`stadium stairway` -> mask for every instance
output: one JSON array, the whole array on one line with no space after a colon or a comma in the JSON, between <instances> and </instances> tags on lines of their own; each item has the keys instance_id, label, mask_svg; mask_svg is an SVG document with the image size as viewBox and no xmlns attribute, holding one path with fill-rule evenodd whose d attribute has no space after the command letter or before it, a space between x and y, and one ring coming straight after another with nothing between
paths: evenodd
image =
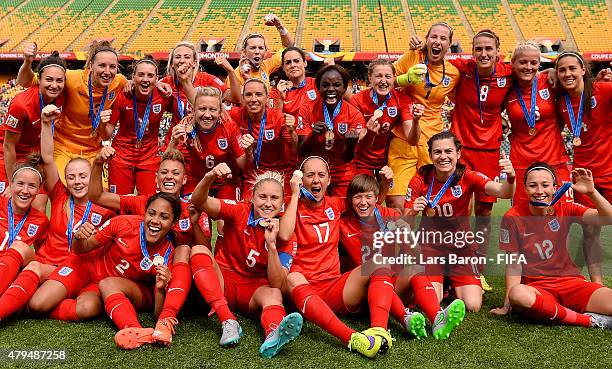
<instances>
[{"instance_id":1,"label":"stadium stairway","mask_svg":"<svg viewBox=\"0 0 612 369\"><path fill-rule=\"evenodd\" d=\"M341 45L341 51L354 51L353 37L352 8L351 0L309 0L307 8L305 12L304 29L300 46L306 50L313 50L314 39L332 39L339 38Z\"/></svg>"},{"instance_id":2,"label":"stadium stairway","mask_svg":"<svg viewBox=\"0 0 612 369\"><path fill-rule=\"evenodd\" d=\"M462 15L452 2L443 0L409 0L408 4L416 33L423 40L431 24L443 21L448 23L454 30L453 42L459 42L461 46L465 51L471 49L471 28L469 23L462 21Z\"/></svg>"},{"instance_id":3,"label":"stadium stairway","mask_svg":"<svg viewBox=\"0 0 612 369\"><path fill-rule=\"evenodd\" d=\"M280 37L275 27L268 27L263 24L263 19L267 13L274 13L282 20L290 35L295 38L297 28L300 9L300 0L259 0L252 19L248 19L247 22L249 32L260 32L266 39L266 43L269 50L274 52L281 49L282 45Z\"/></svg>"},{"instance_id":4,"label":"stadium stairway","mask_svg":"<svg viewBox=\"0 0 612 369\"><path fill-rule=\"evenodd\" d=\"M120 0L112 0L108 5L95 19L87 28L83 29L79 35L74 39L70 43L66 48L66 51L74 51L74 46L82 41L84 37L88 34L89 29L96 27L100 20L105 18L108 13Z\"/></svg>"},{"instance_id":5,"label":"stadium stairway","mask_svg":"<svg viewBox=\"0 0 612 369\"><path fill-rule=\"evenodd\" d=\"M144 20L138 27L135 31L128 39L120 50L124 53L128 52L132 43L134 42L143 31L148 24L164 3L164 0L159 0L153 9L149 12L147 16ZM137 52L132 52L135 53Z\"/></svg>"},{"instance_id":6,"label":"stadium stairway","mask_svg":"<svg viewBox=\"0 0 612 369\"><path fill-rule=\"evenodd\" d=\"M251 6L251 2L244 0L210 0L206 12L198 23L193 29L188 39L197 45L201 39L219 38L225 37L225 43L222 51L233 51L236 46ZM231 26L228 28L228 20L231 20Z\"/></svg>"},{"instance_id":7,"label":"stadium stairway","mask_svg":"<svg viewBox=\"0 0 612 369\"><path fill-rule=\"evenodd\" d=\"M0 22L7 16L9 16L13 11L17 11L22 7L27 4L28 1L18 0L5 0L1 2L0 3Z\"/></svg>"},{"instance_id":8,"label":"stadium stairway","mask_svg":"<svg viewBox=\"0 0 612 369\"><path fill-rule=\"evenodd\" d=\"M185 40L190 40L194 31L205 15L207 13L211 0L205 0L200 10L196 16L194 20L190 26L184 37Z\"/></svg>"},{"instance_id":9,"label":"stadium stairway","mask_svg":"<svg viewBox=\"0 0 612 369\"><path fill-rule=\"evenodd\" d=\"M501 4L502 4L505 10L508 15L508 19L513 30L516 38L518 41L523 42L525 41L525 38L523 34L513 13L509 3L508 0L501 0Z\"/></svg>"},{"instance_id":10,"label":"stadium stairway","mask_svg":"<svg viewBox=\"0 0 612 369\"><path fill-rule=\"evenodd\" d=\"M243 42L247 35L252 32L249 28L249 25L253 22L255 15L255 11L259 4L259 0L253 0L251 3L250 9L237 42L234 48L234 51L239 52L241 51ZM261 33L259 30L255 31L254 29L253 33ZM265 24L264 27L268 27Z\"/></svg>"},{"instance_id":11,"label":"stadium stairway","mask_svg":"<svg viewBox=\"0 0 612 369\"><path fill-rule=\"evenodd\" d=\"M459 2L463 11L473 30L477 32L482 29L490 29L494 31L500 39L500 53L507 54L513 50L517 42L517 38L508 18L506 11L502 4L497 0L460 0Z\"/></svg>"}]
</instances>

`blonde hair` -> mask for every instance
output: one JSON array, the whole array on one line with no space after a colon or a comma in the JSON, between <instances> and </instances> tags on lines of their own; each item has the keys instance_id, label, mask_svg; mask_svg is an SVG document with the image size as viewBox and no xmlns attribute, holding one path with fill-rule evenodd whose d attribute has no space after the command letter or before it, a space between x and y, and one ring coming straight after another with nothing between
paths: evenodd
<instances>
[{"instance_id":1,"label":"blonde hair","mask_svg":"<svg viewBox=\"0 0 612 369\"><path fill-rule=\"evenodd\" d=\"M263 183L272 181L278 183L283 191L284 194L284 175L278 172L274 171L267 171L263 173L256 176L253 186L253 194L258 187Z\"/></svg>"},{"instance_id":2,"label":"blonde hair","mask_svg":"<svg viewBox=\"0 0 612 369\"><path fill-rule=\"evenodd\" d=\"M512 55L511 60L513 62L515 61L518 56L523 54L524 52L531 51L535 51L539 54L541 53L539 45L534 41L533 40L529 40L529 41L519 43L515 48Z\"/></svg>"},{"instance_id":3,"label":"blonde hair","mask_svg":"<svg viewBox=\"0 0 612 369\"><path fill-rule=\"evenodd\" d=\"M172 66L174 59L174 53L178 47L186 47L192 50L194 60L196 61L196 65L192 72L192 76L191 78L192 82L194 81L199 68L200 59L196 47L193 43L186 41L182 41L176 44L176 45L170 52L166 69L166 74L170 76L174 80L176 77L174 69Z\"/></svg>"},{"instance_id":4,"label":"blonde hair","mask_svg":"<svg viewBox=\"0 0 612 369\"><path fill-rule=\"evenodd\" d=\"M219 117L219 123L223 118L223 114L225 113L225 109L223 108L221 92L218 88L209 86L203 87L201 86L196 88L196 91L194 101L194 111L199 97L216 97L219 101L219 110L220 108ZM203 148L198 136L196 134L193 139L194 147L198 152L202 152ZM195 112L193 115L193 125L192 129L196 129L198 124L195 120Z\"/></svg>"},{"instance_id":5,"label":"blonde hair","mask_svg":"<svg viewBox=\"0 0 612 369\"><path fill-rule=\"evenodd\" d=\"M244 91L247 84L252 83L259 83L263 85L266 95L269 95L267 84L260 78L252 77L254 78L248 78L244 83L242 87L242 95L244 95Z\"/></svg>"}]
</instances>

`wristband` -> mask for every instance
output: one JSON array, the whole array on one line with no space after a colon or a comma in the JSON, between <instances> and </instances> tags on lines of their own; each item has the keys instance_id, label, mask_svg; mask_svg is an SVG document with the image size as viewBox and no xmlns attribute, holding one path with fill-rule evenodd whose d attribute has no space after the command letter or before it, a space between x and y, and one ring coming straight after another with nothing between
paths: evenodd
<instances>
[{"instance_id":1,"label":"wristband","mask_svg":"<svg viewBox=\"0 0 612 369\"><path fill-rule=\"evenodd\" d=\"M288 35L289 32L288 31L284 26L279 27L281 28L277 28L279 32L279 33L281 36L285 36Z\"/></svg>"}]
</instances>

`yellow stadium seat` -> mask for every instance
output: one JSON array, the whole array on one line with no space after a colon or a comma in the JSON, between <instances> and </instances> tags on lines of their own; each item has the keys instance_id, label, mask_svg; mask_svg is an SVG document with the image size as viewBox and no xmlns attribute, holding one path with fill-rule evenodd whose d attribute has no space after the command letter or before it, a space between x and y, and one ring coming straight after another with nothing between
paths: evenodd
<instances>
[{"instance_id":1,"label":"yellow stadium seat","mask_svg":"<svg viewBox=\"0 0 612 369\"><path fill-rule=\"evenodd\" d=\"M251 2L242 0L211 0L207 13L198 24L191 37L191 42L198 43L201 39L218 38L225 37L226 39L222 51L233 52L251 7Z\"/></svg>"},{"instance_id":2,"label":"yellow stadium seat","mask_svg":"<svg viewBox=\"0 0 612 369\"><path fill-rule=\"evenodd\" d=\"M608 52L612 47L612 25L608 13L605 0L561 0L560 3L578 47L581 52Z\"/></svg>"},{"instance_id":3,"label":"yellow stadium seat","mask_svg":"<svg viewBox=\"0 0 612 369\"><path fill-rule=\"evenodd\" d=\"M253 21L249 26L249 31L261 33L266 39L266 43L269 50L274 52L282 48L280 37L275 27L269 27L264 25L263 20L264 16L269 13L274 13L280 18L290 34L295 39L299 13L300 7L300 1L296 0L261 0L255 14Z\"/></svg>"},{"instance_id":4,"label":"yellow stadium seat","mask_svg":"<svg viewBox=\"0 0 612 369\"><path fill-rule=\"evenodd\" d=\"M464 51L469 52L471 49L471 39L468 35L466 29L451 1L435 0L417 0L408 2L414 26L418 36L422 39L426 36L427 32L432 24L439 22L447 22L453 29L453 42L459 42Z\"/></svg>"},{"instance_id":5,"label":"yellow stadium seat","mask_svg":"<svg viewBox=\"0 0 612 369\"><path fill-rule=\"evenodd\" d=\"M304 31L302 37L301 47L306 50L313 50L314 39L336 38L340 39L341 51L354 51L352 31L352 9L350 0L309 0L304 25Z\"/></svg>"},{"instance_id":6,"label":"yellow stadium seat","mask_svg":"<svg viewBox=\"0 0 612 369\"><path fill-rule=\"evenodd\" d=\"M62 0L31 0L18 10L2 20L0 23L0 38L10 40L0 48L2 52L10 51L26 38L56 13L57 13L66 2Z\"/></svg>"},{"instance_id":7,"label":"yellow stadium seat","mask_svg":"<svg viewBox=\"0 0 612 369\"><path fill-rule=\"evenodd\" d=\"M489 29L495 32L500 39L500 52L507 55L513 51L517 43L516 37L505 9L499 0L460 0L462 9L475 33L482 29ZM468 50L472 47L470 43Z\"/></svg>"}]
</instances>

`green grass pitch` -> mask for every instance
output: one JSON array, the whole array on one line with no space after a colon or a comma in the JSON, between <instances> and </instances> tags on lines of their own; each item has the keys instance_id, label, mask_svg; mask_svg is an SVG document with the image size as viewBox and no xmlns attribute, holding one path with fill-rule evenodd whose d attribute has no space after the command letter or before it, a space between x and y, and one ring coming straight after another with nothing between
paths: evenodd
<instances>
[{"instance_id":1,"label":"green grass pitch","mask_svg":"<svg viewBox=\"0 0 612 369\"><path fill-rule=\"evenodd\" d=\"M500 318L489 315L488 310L503 304L503 276L489 276L487 280L495 286L494 292L486 294L481 312L467 314L466 318L447 341L436 341L432 337L419 341L407 338L399 324L392 320L390 327L396 340L393 349L371 361L347 350L340 342L310 323L306 323L301 336L276 358L267 360L258 356L258 348L262 341L263 332L257 320L238 317L246 335L235 348L223 349L218 344L221 332L216 318L206 318L207 308L188 304L184 313L179 317L180 323L171 347L146 346L129 352L114 347L113 336L116 330L108 318L86 323L68 323L19 317L0 322L0 351L6 356L4 349L67 349L69 358L63 363L9 362L6 357L0 357L0 367L34 367L101 368L303 368L573 368L612 368L612 331L547 325L527 322L518 316ZM359 318L344 320L352 327L358 330L367 329L367 314ZM607 230L601 240L605 250L612 245L611 231ZM144 326L154 326L151 314L139 314ZM508 203L502 203L496 207L496 215L502 214ZM606 262L606 275L611 276L609 257ZM492 247L496 247L496 234L492 234ZM612 277L606 277L606 284L612 287Z\"/></svg>"}]
</instances>

